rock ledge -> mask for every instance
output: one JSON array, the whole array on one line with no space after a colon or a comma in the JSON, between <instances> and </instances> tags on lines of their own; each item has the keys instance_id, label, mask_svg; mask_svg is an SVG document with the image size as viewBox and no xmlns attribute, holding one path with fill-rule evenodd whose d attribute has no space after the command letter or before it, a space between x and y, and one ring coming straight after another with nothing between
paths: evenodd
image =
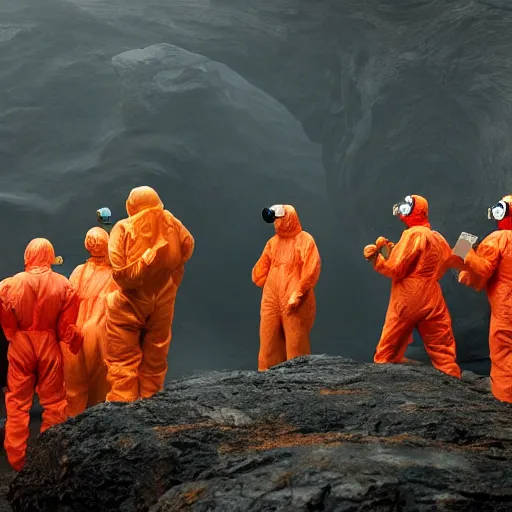
<instances>
[{"instance_id":1,"label":"rock ledge","mask_svg":"<svg viewBox=\"0 0 512 512\"><path fill-rule=\"evenodd\" d=\"M512 510L512 407L497 402L470 383L458 381L429 368L415 365L370 365L336 357L316 356L291 361L262 374L251 372L215 373L174 382L158 396L132 404L102 404L42 435L31 450L28 465L10 486L9 499L14 511L86 512L91 510L168 512L173 511L342 511Z\"/></svg>"}]
</instances>

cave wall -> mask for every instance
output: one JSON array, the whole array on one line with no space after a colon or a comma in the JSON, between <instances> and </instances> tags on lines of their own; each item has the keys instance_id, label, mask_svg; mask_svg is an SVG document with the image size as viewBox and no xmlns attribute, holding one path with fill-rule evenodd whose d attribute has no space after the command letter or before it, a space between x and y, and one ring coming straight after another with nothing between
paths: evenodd
<instances>
[{"instance_id":1,"label":"cave wall","mask_svg":"<svg viewBox=\"0 0 512 512\"><path fill-rule=\"evenodd\" d=\"M271 232L258 218L261 206L285 201L296 204L304 226L317 239L325 265L318 289L318 314L312 350L370 360L379 335L388 298L389 282L373 273L361 256L362 247L382 234L397 240L402 226L391 217L391 205L408 193L420 193L430 200L432 224L453 244L462 229L483 236L493 229L486 219L486 207L511 189L509 140L512 88L512 14L507 1L446 1L294 0L250 2L246 0L177 0L173 2L129 0L1 0L0 9L0 103L0 166L4 183L0 195L0 236L9 242L2 259L2 276L20 269L24 246L32 236L49 236L66 259L65 273L83 260L82 241L98 207L107 205L121 218L129 189L142 183L157 187L168 208L190 228L197 240L197 249L179 293L170 363L170 377L202 368L256 367L259 292L250 281L250 271ZM442 282L453 318L460 360L486 358L488 307L484 296L461 287L450 272ZM421 357L421 349L414 344L411 355Z\"/></svg>"}]
</instances>

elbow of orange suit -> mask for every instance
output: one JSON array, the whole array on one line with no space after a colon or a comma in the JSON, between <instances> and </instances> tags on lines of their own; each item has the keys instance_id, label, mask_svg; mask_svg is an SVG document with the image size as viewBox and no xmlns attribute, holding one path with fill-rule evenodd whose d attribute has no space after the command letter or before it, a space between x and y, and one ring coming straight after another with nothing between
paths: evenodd
<instances>
[{"instance_id":1,"label":"elbow of orange suit","mask_svg":"<svg viewBox=\"0 0 512 512\"><path fill-rule=\"evenodd\" d=\"M9 308L2 304L2 326L6 339L9 341L14 338L14 336L18 328L16 317L11 308Z\"/></svg>"},{"instance_id":2,"label":"elbow of orange suit","mask_svg":"<svg viewBox=\"0 0 512 512\"><path fill-rule=\"evenodd\" d=\"M190 260L193 254L195 247L195 241L193 237L189 234L186 238L182 246L182 253L183 263L184 263Z\"/></svg>"},{"instance_id":3,"label":"elbow of orange suit","mask_svg":"<svg viewBox=\"0 0 512 512\"><path fill-rule=\"evenodd\" d=\"M172 275L173 280L174 284L178 287L180 286L183 279L185 270L185 266L184 265L180 265L179 267L173 270Z\"/></svg>"},{"instance_id":4,"label":"elbow of orange suit","mask_svg":"<svg viewBox=\"0 0 512 512\"><path fill-rule=\"evenodd\" d=\"M318 282L321 271L321 259L316 244L312 238L312 240L305 252L304 262L299 283L296 289L297 297L300 304L302 298L306 296L310 290L314 289Z\"/></svg>"},{"instance_id":5,"label":"elbow of orange suit","mask_svg":"<svg viewBox=\"0 0 512 512\"><path fill-rule=\"evenodd\" d=\"M267 278L267 274L259 275L255 274L254 269L252 275L252 280L255 285L260 288L264 287Z\"/></svg>"},{"instance_id":6,"label":"elbow of orange suit","mask_svg":"<svg viewBox=\"0 0 512 512\"><path fill-rule=\"evenodd\" d=\"M267 253L267 247L265 247L263 254L255 265L252 270L252 280L255 285L261 288L265 285L270 268L271 262L269 255Z\"/></svg>"},{"instance_id":7,"label":"elbow of orange suit","mask_svg":"<svg viewBox=\"0 0 512 512\"><path fill-rule=\"evenodd\" d=\"M184 276L185 270L185 263L189 261L193 254L195 247L195 240L186 228L182 227L182 230L187 232L183 240L181 245L181 249L182 263L178 267L173 270L172 275L173 281L178 288L181 284Z\"/></svg>"}]
</instances>

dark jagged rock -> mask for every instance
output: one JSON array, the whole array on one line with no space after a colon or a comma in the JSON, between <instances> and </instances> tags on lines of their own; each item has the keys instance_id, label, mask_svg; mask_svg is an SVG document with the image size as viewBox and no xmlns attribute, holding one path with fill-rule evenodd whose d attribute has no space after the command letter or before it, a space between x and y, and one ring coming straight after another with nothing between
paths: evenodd
<instances>
[{"instance_id":1,"label":"dark jagged rock","mask_svg":"<svg viewBox=\"0 0 512 512\"><path fill-rule=\"evenodd\" d=\"M11 512L12 510L8 502L6 497L10 482L12 481L15 472L7 471L2 468L2 471L0 471L0 512ZM4 455L2 452L1 456L3 457Z\"/></svg>"},{"instance_id":2,"label":"dark jagged rock","mask_svg":"<svg viewBox=\"0 0 512 512\"><path fill-rule=\"evenodd\" d=\"M27 468L12 483L9 498L15 511L82 512L94 510L167 512L174 511L342 511L511 510L512 504L512 409L467 383L445 376L431 368L414 365L383 366L357 363L348 359L318 356L294 360L265 373L242 372L216 373L176 381L154 398L131 404L103 404L43 434L30 452Z\"/></svg>"}]
</instances>

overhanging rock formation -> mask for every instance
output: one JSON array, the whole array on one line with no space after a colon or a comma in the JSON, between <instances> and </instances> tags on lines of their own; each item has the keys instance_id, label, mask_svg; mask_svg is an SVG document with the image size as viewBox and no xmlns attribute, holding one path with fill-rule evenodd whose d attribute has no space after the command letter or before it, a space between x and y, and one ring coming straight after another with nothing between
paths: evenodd
<instances>
[{"instance_id":1,"label":"overhanging rock formation","mask_svg":"<svg viewBox=\"0 0 512 512\"><path fill-rule=\"evenodd\" d=\"M33 510L59 512L104 511L219 511L393 510L414 511L441 510L512 510L512 409L469 385L422 366L395 365L383 366L360 364L348 359L318 356L294 360L263 374L251 372L216 373L174 382L155 398L131 404L103 404L43 434L30 453L28 465L12 484L9 497L15 511Z\"/></svg>"}]
</instances>

